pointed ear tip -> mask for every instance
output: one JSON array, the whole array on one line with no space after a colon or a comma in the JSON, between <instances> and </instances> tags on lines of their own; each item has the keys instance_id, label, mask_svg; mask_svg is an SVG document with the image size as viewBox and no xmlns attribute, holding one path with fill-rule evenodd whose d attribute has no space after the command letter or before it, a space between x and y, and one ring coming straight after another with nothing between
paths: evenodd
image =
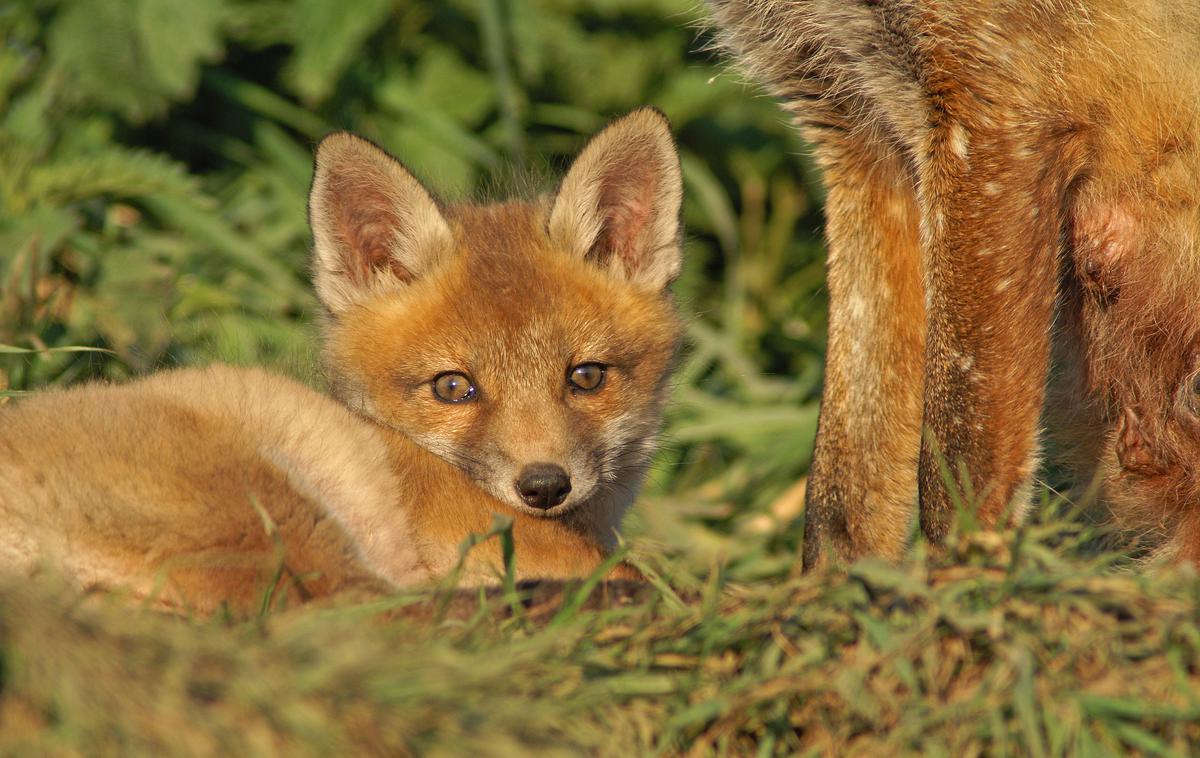
<instances>
[{"instance_id":1,"label":"pointed ear tip","mask_svg":"<svg viewBox=\"0 0 1200 758\"><path fill-rule=\"evenodd\" d=\"M334 151L339 151L364 140L351 132L343 130L338 130L328 134L319 140L314 149L314 153L319 156Z\"/></svg>"},{"instance_id":2,"label":"pointed ear tip","mask_svg":"<svg viewBox=\"0 0 1200 758\"><path fill-rule=\"evenodd\" d=\"M363 156L374 158L381 156L391 157L387 151L369 139L345 130L340 130L331 133L322 138L314 150L314 161L318 167L336 159L354 156Z\"/></svg>"},{"instance_id":3,"label":"pointed ear tip","mask_svg":"<svg viewBox=\"0 0 1200 758\"><path fill-rule=\"evenodd\" d=\"M660 129L670 135L672 131L670 119L661 109L652 105L645 105L631 111L617 121L634 121L649 128Z\"/></svg>"},{"instance_id":4,"label":"pointed ear tip","mask_svg":"<svg viewBox=\"0 0 1200 758\"><path fill-rule=\"evenodd\" d=\"M665 113L656 107L648 105L634 110L616 118L594 136L596 143L609 145L633 142L648 146L654 151L675 156L674 163L678 163L678 149L670 122Z\"/></svg>"}]
</instances>

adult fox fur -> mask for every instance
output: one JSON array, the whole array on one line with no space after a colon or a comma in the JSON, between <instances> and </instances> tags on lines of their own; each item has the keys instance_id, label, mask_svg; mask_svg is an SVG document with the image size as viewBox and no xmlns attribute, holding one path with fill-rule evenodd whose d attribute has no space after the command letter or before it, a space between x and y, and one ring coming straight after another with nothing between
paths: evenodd
<instances>
[{"instance_id":1,"label":"adult fox fur","mask_svg":"<svg viewBox=\"0 0 1200 758\"><path fill-rule=\"evenodd\" d=\"M814 147L828 187L830 327L826 381L807 504L804 565L874 553L895 556L904 549L918 498L921 529L934 541L946 536L954 514L950 490L939 471L939 455L949 464L956 489L974 483L976 517L985 527L1022 516L1039 463L1039 428L1044 418L1080 484L1102 482L1102 499L1118 522L1151 538L1161 555L1200 560L1200 118L1200 8L1182 0L712 0L721 42L780 97Z\"/></svg>"},{"instance_id":2,"label":"adult fox fur","mask_svg":"<svg viewBox=\"0 0 1200 758\"><path fill-rule=\"evenodd\" d=\"M277 591L306 599L355 588L376 592L445 575L456 564L458 546L469 533L487 531L495 513L511 515L519 578L563 578L591 573L614 548L618 524L641 483L661 420L665 388L680 328L667 288L680 270L680 167L665 118L656 110L642 109L613 122L586 146L553 196L534 201L439 206L402 165L371 143L346 133L330 135L317 148L310 202L315 287L323 307L324 358L338 401L266 371L216 367L168 372L122 386L95 385L45 393L0 410L0 569L32 571L49 564L84 587L116 588L198 612L254 606L278 578ZM498 547L468 567L477 580L496 576Z\"/></svg>"}]
</instances>

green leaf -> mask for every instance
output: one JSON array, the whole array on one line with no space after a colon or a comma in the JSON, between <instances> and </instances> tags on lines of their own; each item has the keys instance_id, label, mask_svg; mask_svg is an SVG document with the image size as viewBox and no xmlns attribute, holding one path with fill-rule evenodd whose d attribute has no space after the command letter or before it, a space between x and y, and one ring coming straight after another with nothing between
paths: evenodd
<instances>
[{"instance_id":1,"label":"green leaf","mask_svg":"<svg viewBox=\"0 0 1200 758\"><path fill-rule=\"evenodd\" d=\"M48 35L52 67L63 79L62 95L69 101L113 111L136 123L162 114L171 102L186 98L195 90L200 63L216 58L222 47L218 34L222 5L218 0L199 2L192 0L74 0L54 18Z\"/></svg>"},{"instance_id":2,"label":"green leaf","mask_svg":"<svg viewBox=\"0 0 1200 758\"><path fill-rule=\"evenodd\" d=\"M61 346L41 348L22 348L10 345L0 344L0 354L30 354L37 355L47 353L61 353L94 352L103 353L113 355L113 351L101 348L84 346Z\"/></svg>"},{"instance_id":3,"label":"green leaf","mask_svg":"<svg viewBox=\"0 0 1200 758\"><path fill-rule=\"evenodd\" d=\"M313 105L320 103L329 95L347 66L361 51L361 46L387 19L395 5L394 0L356 0L352 5L326 0L298 0L293 7L297 26L296 48L287 72L287 81L306 103Z\"/></svg>"},{"instance_id":4,"label":"green leaf","mask_svg":"<svg viewBox=\"0 0 1200 758\"><path fill-rule=\"evenodd\" d=\"M143 69L151 72L160 92L165 96L175 100L190 96L197 84L199 63L215 59L221 50L221 41L218 35L222 9L222 0L138 0L136 22Z\"/></svg>"},{"instance_id":5,"label":"green leaf","mask_svg":"<svg viewBox=\"0 0 1200 758\"><path fill-rule=\"evenodd\" d=\"M30 170L24 190L29 203L43 202L64 205L91 198L106 196L130 198L154 196L168 196L184 198L200 198L201 193L197 182L184 171L183 167L162 155L143 150L130 150L110 145L102 152L43 163Z\"/></svg>"}]
</instances>

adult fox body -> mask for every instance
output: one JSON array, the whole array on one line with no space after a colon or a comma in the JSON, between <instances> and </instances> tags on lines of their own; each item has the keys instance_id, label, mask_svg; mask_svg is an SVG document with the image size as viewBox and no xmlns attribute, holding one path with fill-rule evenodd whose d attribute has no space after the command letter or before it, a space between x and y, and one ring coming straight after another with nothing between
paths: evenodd
<instances>
[{"instance_id":1,"label":"adult fox body","mask_svg":"<svg viewBox=\"0 0 1200 758\"><path fill-rule=\"evenodd\" d=\"M934 542L945 538L954 515L952 488L958 488L984 527L1022 517L1040 461L1043 420L1081 491L1098 481L1103 503L1119 523L1149 539L1159 555L1200 560L1200 108L1200 6L1180 0L711 0L721 42L778 95L812 144L828 187L830 327L825 389L808 493L804 563L876 553L895 557L904 549L919 501L920 527ZM942 458L954 476L949 484L940 472Z\"/></svg>"},{"instance_id":2,"label":"adult fox body","mask_svg":"<svg viewBox=\"0 0 1200 758\"><path fill-rule=\"evenodd\" d=\"M336 134L319 145L310 202L315 286L324 308L324 356L338 401L268 372L219 366L168 372L123 386L94 385L44 393L0 410L0 569L31 571L47 564L85 587L118 588L204 613L225 604L251 608L278 579L277 592L312 598L354 588L378 591L443 576L458 560L458 546L469 533L487 531L495 512L513 517L518 577L563 578L592 572L615 546L618 523L641 483L661 420L666 384L679 328L667 288L679 270L680 170L665 118L648 108L615 121L587 145L553 197L529 202L440 206L400 164L364 139ZM494 578L500 555L494 544L467 566L470 578Z\"/></svg>"}]
</instances>

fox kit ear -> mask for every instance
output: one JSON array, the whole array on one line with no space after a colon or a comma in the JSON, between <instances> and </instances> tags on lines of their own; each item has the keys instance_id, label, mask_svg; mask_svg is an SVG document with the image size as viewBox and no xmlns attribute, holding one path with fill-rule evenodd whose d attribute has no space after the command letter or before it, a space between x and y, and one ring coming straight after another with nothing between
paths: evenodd
<instances>
[{"instance_id":1,"label":"fox kit ear","mask_svg":"<svg viewBox=\"0 0 1200 758\"><path fill-rule=\"evenodd\" d=\"M682 181L679 161L666 117L654 108L642 108L616 120L595 136L585 147L567 173L554 200L548 226L552 242L570 252L588 259L616 275L652 288L663 289L677 277L681 265L679 216L682 196Z\"/></svg>"},{"instance_id":2,"label":"fox kit ear","mask_svg":"<svg viewBox=\"0 0 1200 758\"><path fill-rule=\"evenodd\" d=\"M343 131L328 136L317 146L314 177L309 199L309 216L314 238L314 283L319 299L334 314L369 296L396 290L421 275L451 243L451 230L428 191L397 161L371 142Z\"/></svg>"}]
</instances>

